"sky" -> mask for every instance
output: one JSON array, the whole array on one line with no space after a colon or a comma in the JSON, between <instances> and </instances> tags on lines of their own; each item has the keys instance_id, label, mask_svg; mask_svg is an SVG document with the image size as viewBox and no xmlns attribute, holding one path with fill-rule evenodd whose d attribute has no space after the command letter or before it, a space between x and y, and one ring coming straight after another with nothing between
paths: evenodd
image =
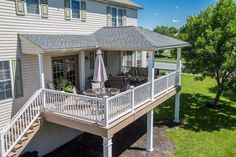
<instances>
[{"instance_id":1,"label":"sky","mask_svg":"<svg viewBox=\"0 0 236 157\"><path fill-rule=\"evenodd\" d=\"M139 10L138 14L139 22L139 26L153 30L156 26L173 26L178 28L182 26L186 23L186 19L190 16L194 15L198 13L202 10L206 8L207 8L208 5L216 3L216 0L131 0L144 7L144 9L140 10Z\"/></svg>"}]
</instances>

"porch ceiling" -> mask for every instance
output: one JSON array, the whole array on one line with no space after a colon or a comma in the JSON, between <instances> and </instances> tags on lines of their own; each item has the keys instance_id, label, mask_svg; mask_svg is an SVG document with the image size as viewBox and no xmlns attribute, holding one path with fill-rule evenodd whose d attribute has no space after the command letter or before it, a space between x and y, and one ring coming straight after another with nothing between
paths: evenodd
<instances>
[{"instance_id":1,"label":"porch ceiling","mask_svg":"<svg viewBox=\"0 0 236 157\"><path fill-rule=\"evenodd\" d=\"M71 35L49 34L21 34L20 37L21 45L22 49L22 53L30 54L51 52L70 51L88 50L95 49L110 50L133 51L156 51L160 49L172 48L183 47L189 46L190 44L186 42L179 40L147 30L139 28L132 26L125 27L104 27L100 29L94 33L90 35ZM31 50L35 50L36 47L39 51L30 53Z\"/></svg>"}]
</instances>

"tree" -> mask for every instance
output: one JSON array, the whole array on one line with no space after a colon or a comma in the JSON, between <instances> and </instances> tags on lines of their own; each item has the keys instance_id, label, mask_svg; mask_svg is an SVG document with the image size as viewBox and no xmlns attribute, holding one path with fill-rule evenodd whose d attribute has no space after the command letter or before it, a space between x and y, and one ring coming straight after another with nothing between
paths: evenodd
<instances>
[{"instance_id":1,"label":"tree","mask_svg":"<svg viewBox=\"0 0 236 157\"><path fill-rule=\"evenodd\" d=\"M236 83L236 18L236 3L232 0L218 0L215 5L210 6L205 10L194 16L188 18L185 26L181 29L180 34L180 38L187 41L191 43L191 47L188 49L188 53L184 56L187 62L185 66L189 72L201 74L201 77L197 78L204 79L207 75L215 79L217 83L216 90L216 95L213 102L214 106L218 105L219 101L224 89L229 88L234 88Z\"/></svg>"},{"instance_id":2,"label":"tree","mask_svg":"<svg viewBox=\"0 0 236 157\"><path fill-rule=\"evenodd\" d=\"M174 27L162 26L158 26L154 29L154 33L155 32L165 35L172 37L175 37L178 33L179 30L178 29Z\"/></svg>"},{"instance_id":3,"label":"tree","mask_svg":"<svg viewBox=\"0 0 236 157\"><path fill-rule=\"evenodd\" d=\"M176 27L161 26L157 26L153 31L170 37L176 38L178 37L179 29L175 28ZM176 58L177 54L177 53L176 49L172 49L170 52L173 58ZM160 50L157 52L161 53L165 52Z\"/></svg>"}]
</instances>

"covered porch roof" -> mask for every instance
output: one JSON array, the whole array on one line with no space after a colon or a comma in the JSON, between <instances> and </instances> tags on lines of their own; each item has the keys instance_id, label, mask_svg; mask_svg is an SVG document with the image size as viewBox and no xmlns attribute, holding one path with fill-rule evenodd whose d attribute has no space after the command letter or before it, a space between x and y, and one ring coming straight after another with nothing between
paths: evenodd
<instances>
[{"instance_id":1,"label":"covered porch roof","mask_svg":"<svg viewBox=\"0 0 236 157\"><path fill-rule=\"evenodd\" d=\"M127 26L125 27L104 27L100 29L94 33L90 35L73 35L51 34L20 34L21 48L22 53L29 54L35 54L51 52L60 52L86 50L93 50L97 49L108 50L134 51L156 51L162 49L175 48L179 48L189 46L190 44L186 42L179 40L144 29L133 26Z\"/></svg>"}]
</instances>

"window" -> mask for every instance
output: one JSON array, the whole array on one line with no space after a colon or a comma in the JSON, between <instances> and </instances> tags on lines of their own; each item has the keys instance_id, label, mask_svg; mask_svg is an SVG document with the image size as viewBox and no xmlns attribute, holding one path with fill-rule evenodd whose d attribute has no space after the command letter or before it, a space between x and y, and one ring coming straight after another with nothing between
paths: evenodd
<instances>
[{"instance_id":1,"label":"window","mask_svg":"<svg viewBox=\"0 0 236 157\"><path fill-rule=\"evenodd\" d=\"M142 67L142 51L138 51L139 52L136 52L137 56L136 60L137 58L137 67Z\"/></svg>"},{"instance_id":2,"label":"window","mask_svg":"<svg viewBox=\"0 0 236 157\"><path fill-rule=\"evenodd\" d=\"M119 27L122 26L123 20L122 22L123 10L122 9L118 9L118 25Z\"/></svg>"},{"instance_id":3,"label":"window","mask_svg":"<svg viewBox=\"0 0 236 157\"><path fill-rule=\"evenodd\" d=\"M112 8L112 26L115 27L117 26L117 9L116 8Z\"/></svg>"},{"instance_id":4,"label":"window","mask_svg":"<svg viewBox=\"0 0 236 157\"><path fill-rule=\"evenodd\" d=\"M12 98L12 87L11 82L10 65L10 61L0 61L0 101L3 100L7 99Z\"/></svg>"},{"instance_id":5,"label":"window","mask_svg":"<svg viewBox=\"0 0 236 157\"><path fill-rule=\"evenodd\" d=\"M32 14L39 14L39 0L26 0L27 13Z\"/></svg>"},{"instance_id":6,"label":"window","mask_svg":"<svg viewBox=\"0 0 236 157\"><path fill-rule=\"evenodd\" d=\"M72 18L80 18L80 1L76 0L72 0L71 3L72 1L72 7L71 5L72 9Z\"/></svg>"},{"instance_id":7,"label":"window","mask_svg":"<svg viewBox=\"0 0 236 157\"><path fill-rule=\"evenodd\" d=\"M128 52L124 52L123 55L123 65L121 66L131 67L132 65L132 60L133 52L131 51L126 51Z\"/></svg>"},{"instance_id":8,"label":"window","mask_svg":"<svg viewBox=\"0 0 236 157\"><path fill-rule=\"evenodd\" d=\"M54 81L61 77L66 80L71 81L69 82L73 83L71 84L76 86L77 82L77 69L78 64L77 60L77 56L67 56L69 57L57 58L53 58L52 61L53 75L53 79Z\"/></svg>"},{"instance_id":9,"label":"window","mask_svg":"<svg viewBox=\"0 0 236 157\"><path fill-rule=\"evenodd\" d=\"M122 9L112 8L112 26L114 27L118 26L122 26L123 20L123 10Z\"/></svg>"}]
</instances>

